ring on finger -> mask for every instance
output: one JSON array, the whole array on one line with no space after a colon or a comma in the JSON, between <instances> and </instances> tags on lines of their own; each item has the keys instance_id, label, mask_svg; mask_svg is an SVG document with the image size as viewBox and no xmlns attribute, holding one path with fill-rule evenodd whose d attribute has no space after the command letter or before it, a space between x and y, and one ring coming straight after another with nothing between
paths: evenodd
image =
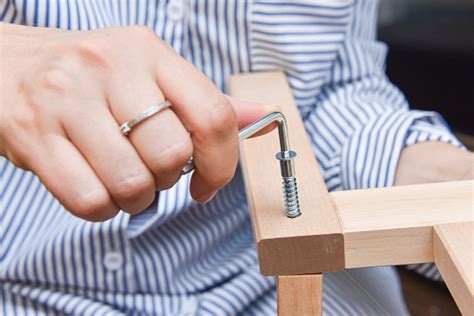
<instances>
[{"instance_id":1,"label":"ring on finger","mask_svg":"<svg viewBox=\"0 0 474 316\"><path fill-rule=\"evenodd\" d=\"M137 116L130 120L125 122L120 125L120 130L123 135L127 136L131 131L133 127L134 127L148 118L152 117L152 116L157 114L163 110L171 106L172 105L170 101L164 101L158 104L155 104L149 107L143 112Z\"/></svg>"}]
</instances>

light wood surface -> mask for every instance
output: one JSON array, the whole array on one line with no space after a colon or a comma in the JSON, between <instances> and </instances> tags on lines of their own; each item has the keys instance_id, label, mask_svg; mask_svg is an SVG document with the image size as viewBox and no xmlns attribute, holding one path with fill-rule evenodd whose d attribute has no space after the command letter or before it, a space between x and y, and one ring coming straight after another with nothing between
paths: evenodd
<instances>
[{"instance_id":1,"label":"light wood surface","mask_svg":"<svg viewBox=\"0 0 474 316\"><path fill-rule=\"evenodd\" d=\"M265 275L278 275L278 302L280 315L312 315L321 313L320 294L313 301L314 293L322 293L322 276L309 274L340 270L348 268L431 262L435 259L461 309L468 314L472 314L473 286L472 239L474 214L473 205L474 181L466 181L328 193L317 164L303 124L295 105L285 77L280 73L259 73L233 76L229 84L231 94L237 97L280 106L288 121L291 146L299 155L295 158L302 216L291 220L285 216L279 165L274 155L279 149L276 131L264 136L241 142L241 159L247 194L258 252L261 273Z\"/></svg>"},{"instance_id":2,"label":"light wood surface","mask_svg":"<svg viewBox=\"0 0 474 316\"><path fill-rule=\"evenodd\" d=\"M314 157L313 152L284 76L280 73L258 73L235 76L230 79L230 93L235 96L268 104L278 104L287 117L292 148L299 154L295 160L302 213L301 217L294 219L285 218L279 167L274 155L279 149L276 131L264 136L244 141L241 147L241 158L258 251L261 271L263 275L283 275L315 273L340 270L346 268L429 262L433 262L432 225L473 220L474 214L472 209L474 181L467 181L336 192L328 194Z\"/></svg>"},{"instance_id":3,"label":"light wood surface","mask_svg":"<svg viewBox=\"0 0 474 316\"><path fill-rule=\"evenodd\" d=\"M311 316L322 315L323 274L315 274L313 275L305 275L283 276L277 277L277 291L278 313L279 316Z\"/></svg>"},{"instance_id":4,"label":"light wood surface","mask_svg":"<svg viewBox=\"0 0 474 316\"><path fill-rule=\"evenodd\" d=\"M461 312L465 315L474 315L474 264L473 259L474 253L474 249L473 245L474 241L474 222L459 223L438 225L434 227L433 236L434 256L435 262Z\"/></svg>"},{"instance_id":5,"label":"light wood surface","mask_svg":"<svg viewBox=\"0 0 474 316\"><path fill-rule=\"evenodd\" d=\"M439 224L470 221L474 220L473 197L474 181L451 182L404 186L378 189L346 191L331 193L342 220L345 242L346 268L364 267L403 264L433 262L432 227Z\"/></svg>"},{"instance_id":6,"label":"light wood surface","mask_svg":"<svg viewBox=\"0 0 474 316\"><path fill-rule=\"evenodd\" d=\"M241 161L245 179L246 189L258 250L261 273L265 275L285 275L314 273L344 269L343 238L340 222L321 175L304 128L285 77L282 73L258 73L234 76L230 79L229 86L231 95L241 98L280 106L288 121L290 144L293 150L297 152L295 164L302 214L299 218L290 219L285 216L279 162L274 158L279 149L278 135L276 130L267 135L243 141L241 147Z\"/></svg>"}]
</instances>

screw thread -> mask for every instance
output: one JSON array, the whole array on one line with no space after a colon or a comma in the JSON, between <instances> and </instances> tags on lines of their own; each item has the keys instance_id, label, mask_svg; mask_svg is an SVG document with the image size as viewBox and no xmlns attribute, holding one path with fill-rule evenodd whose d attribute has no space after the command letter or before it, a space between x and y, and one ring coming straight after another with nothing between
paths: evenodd
<instances>
[{"instance_id":1,"label":"screw thread","mask_svg":"<svg viewBox=\"0 0 474 316\"><path fill-rule=\"evenodd\" d=\"M283 192L285 203L285 210L287 217L292 218L297 217L301 215L299 204L299 199L296 178L294 177L284 177L283 180Z\"/></svg>"}]
</instances>

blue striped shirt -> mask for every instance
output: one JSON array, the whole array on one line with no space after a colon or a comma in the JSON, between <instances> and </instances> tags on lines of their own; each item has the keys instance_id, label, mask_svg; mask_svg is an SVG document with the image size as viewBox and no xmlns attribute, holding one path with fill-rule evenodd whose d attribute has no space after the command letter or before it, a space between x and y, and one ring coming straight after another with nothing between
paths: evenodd
<instances>
[{"instance_id":1,"label":"blue striped shirt","mask_svg":"<svg viewBox=\"0 0 474 316\"><path fill-rule=\"evenodd\" d=\"M427 140L436 140L460 145L437 113L410 110L404 95L389 81L384 72L387 46L376 40L376 1L366 0L166 0L0 0L1 21L10 23L78 30L137 24L148 26L225 91L227 79L231 74L279 69L286 73L328 188L334 190L380 187L393 185L399 153L406 146ZM123 212L103 223L90 223L73 216L60 205L34 174L17 168L4 158L0 158L1 179L0 246L1 313L5 315L41 314L128 315L273 315L276 311L274 278L260 276L241 174L237 171L234 180L208 204L200 205L193 202L188 192L189 176L184 176L173 188L161 192L153 205L139 215L131 216ZM364 314L407 314L394 268L384 267L325 274L323 313L333 315ZM426 265L419 268L431 275L436 275L436 270Z\"/></svg>"}]
</instances>

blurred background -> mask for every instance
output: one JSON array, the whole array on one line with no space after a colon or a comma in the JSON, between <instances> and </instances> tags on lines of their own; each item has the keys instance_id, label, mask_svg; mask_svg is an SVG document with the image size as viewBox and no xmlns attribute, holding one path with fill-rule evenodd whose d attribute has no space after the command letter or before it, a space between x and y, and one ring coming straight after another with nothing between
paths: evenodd
<instances>
[{"instance_id":1,"label":"blurred background","mask_svg":"<svg viewBox=\"0 0 474 316\"><path fill-rule=\"evenodd\" d=\"M474 151L474 0L380 0L379 25L378 35L380 40L390 45L387 63L387 72L390 79L405 93L413 108L436 111L442 114L458 137L469 148ZM410 311L414 316L423 315L461 315L444 283L434 283L399 266L405 298Z\"/></svg>"},{"instance_id":2,"label":"blurred background","mask_svg":"<svg viewBox=\"0 0 474 316\"><path fill-rule=\"evenodd\" d=\"M434 110L441 113L461 140L472 149L474 149L474 8L474 0L381 0L379 18L379 39L389 44L389 52L387 64L387 72L390 78L405 94L413 107L426 110Z\"/></svg>"}]
</instances>

